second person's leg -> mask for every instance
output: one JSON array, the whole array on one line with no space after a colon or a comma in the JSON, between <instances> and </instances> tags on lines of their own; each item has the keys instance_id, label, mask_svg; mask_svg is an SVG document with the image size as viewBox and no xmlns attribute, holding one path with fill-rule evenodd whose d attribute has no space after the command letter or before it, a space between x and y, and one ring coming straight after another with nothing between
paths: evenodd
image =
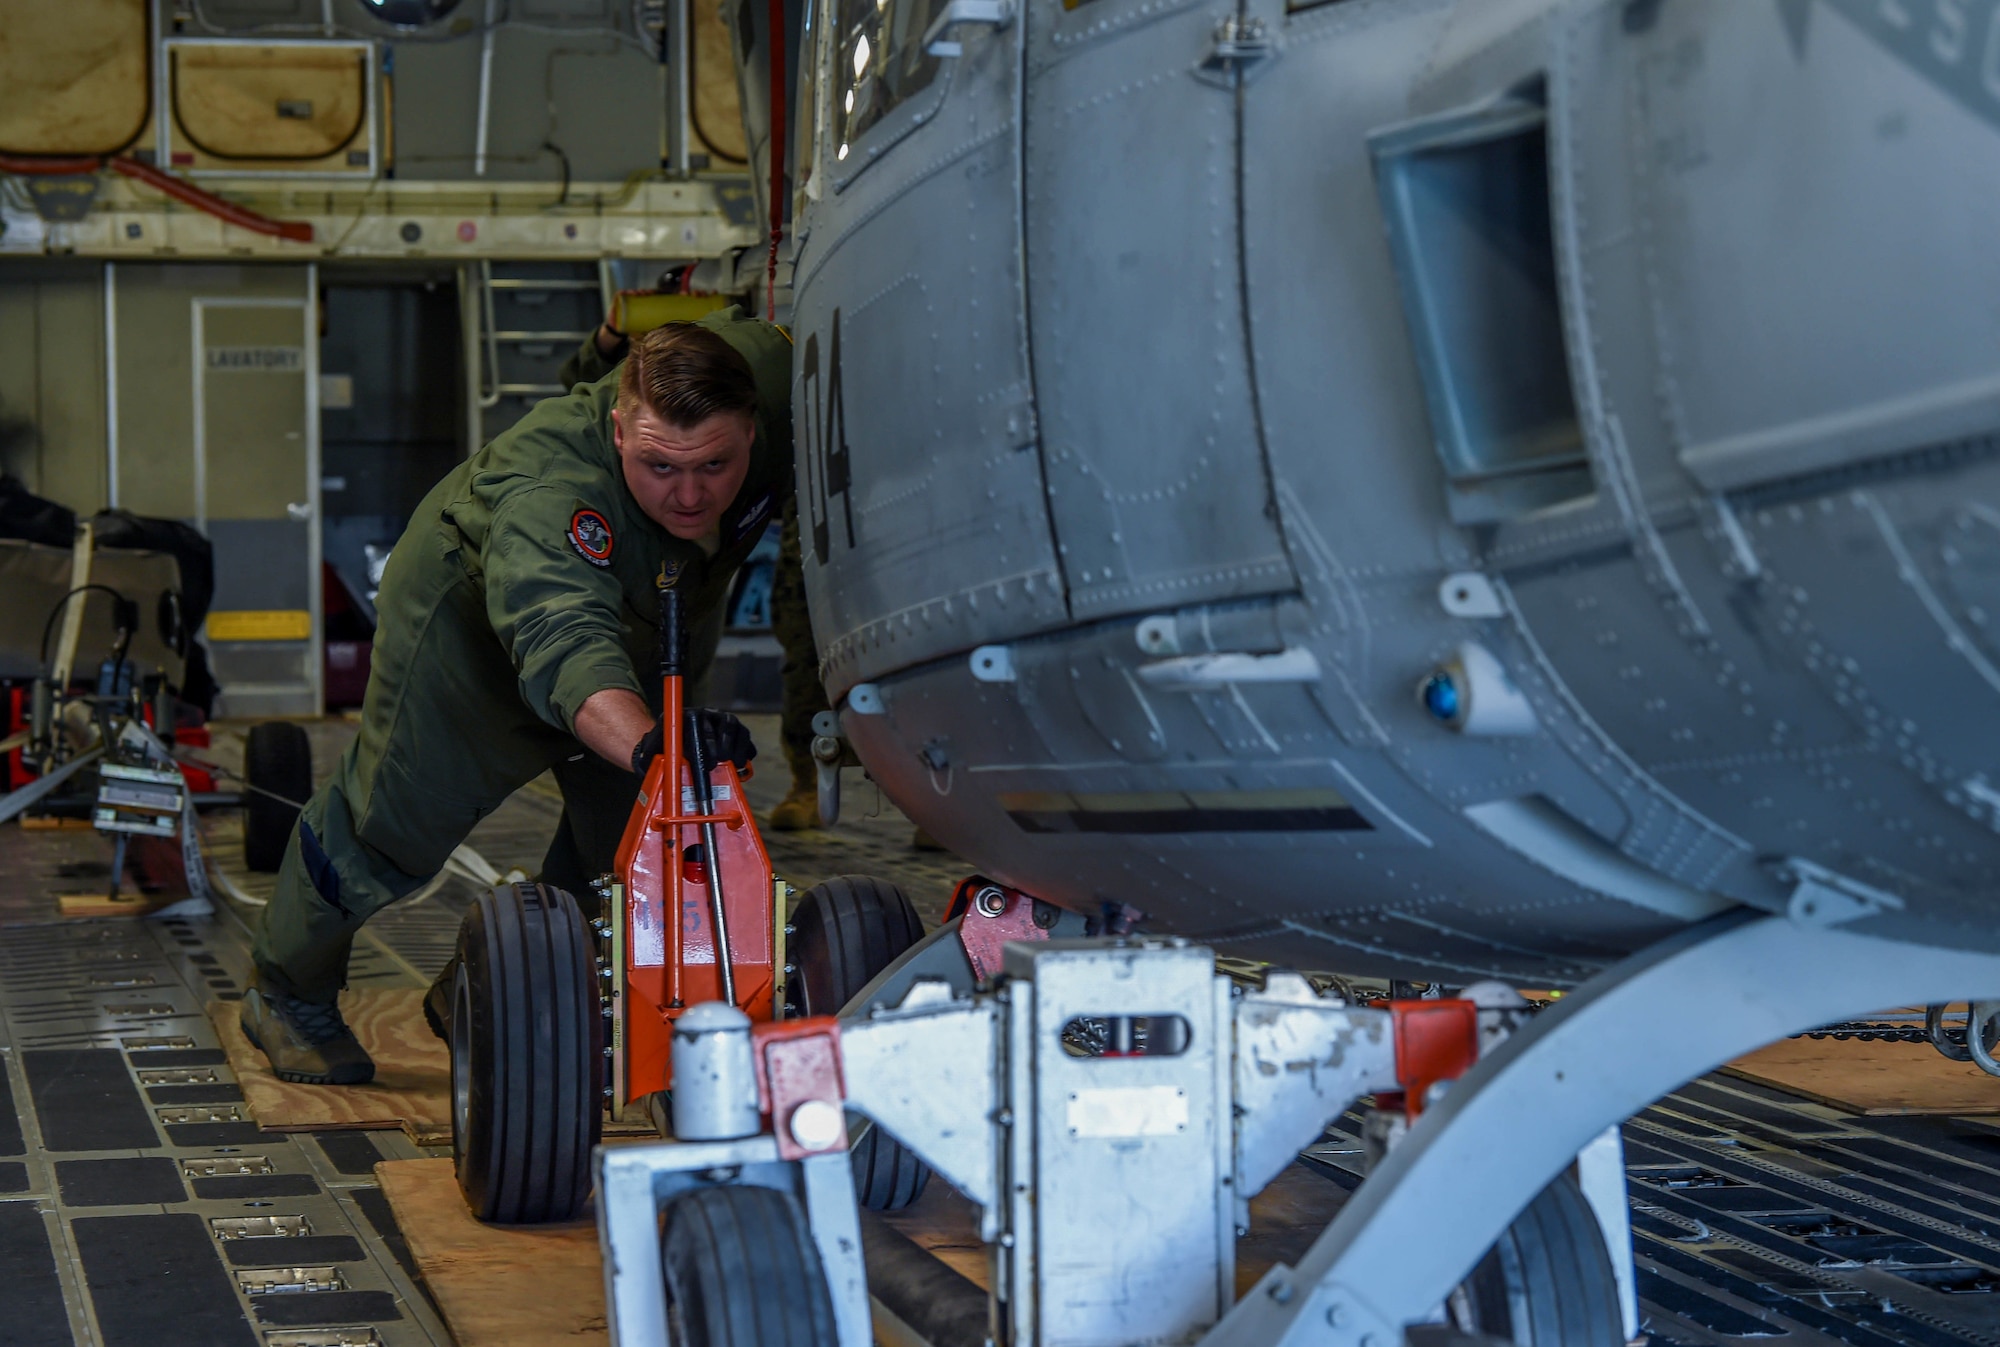
<instances>
[{"instance_id":1,"label":"second person's leg","mask_svg":"<svg viewBox=\"0 0 2000 1347\"><path fill-rule=\"evenodd\" d=\"M813 717L829 707L818 673L818 656L805 597L796 500L786 503L782 521L779 555L774 572L771 602L773 630L782 647L781 740L792 779L790 790L769 816L768 825L777 832L818 828L817 766L811 754Z\"/></svg>"}]
</instances>

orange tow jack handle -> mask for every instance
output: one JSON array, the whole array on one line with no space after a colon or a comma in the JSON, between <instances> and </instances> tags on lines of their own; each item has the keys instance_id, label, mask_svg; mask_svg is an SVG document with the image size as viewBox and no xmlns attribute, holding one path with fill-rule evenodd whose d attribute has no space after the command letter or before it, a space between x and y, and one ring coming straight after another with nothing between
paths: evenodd
<instances>
[{"instance_id":1,"label":"orange tow jack handle","mask_svg":"<svg viewBox=\"0 0 2000 1347\"><path fill-rule=\"evenodd\" d=\"M662 688L662 754L669 761L668 779L677 782L682 758L683 685L685 656L685 631L682 621L680 595L676 589L669 587L660 590L660 649Z\"/></svg>"},{"instance_id":2,"label":"orange tow jack handle","mask_svg":"<svg viewBox=\"0 0 2000 1347\"><path fill-rule=\"evenodd\" d=\"M659 789L667 798L654 806L660 816L669 817L678 812L682 754L683 674L685 655L685 634L681 618L679 593L669 586L660 590L660 671L662 682L662 769ZM670 917L665 923L672 944L667 964L670 1005L683 1006L682 971L685 963L682 907L683 867L677 851L680 830L674 827L664 839L667 851L664 873L667 891L661 896Z\"/></svg>"},{"instance_id":3,"label":"orange tow jack handle","mask_svg":"<svg viewBox=\"0 0 2000 1347\"><path fill-rule=\"evenodd\" d=\"M713 810L712 769L707 746L698 731L693 710L683 708L685 637L679 591L671 587L662 590L661 605L663 704L663 751L669 755L666 781L678 783L684 748L690 771L694 813L702 817L700 827L705 875L714 937L714 953L723 1001L734 1007L737 1003L714 823L710 820ZM684 866L669 866L677 874L685 874Z\"/></svg>"}]
</instances>

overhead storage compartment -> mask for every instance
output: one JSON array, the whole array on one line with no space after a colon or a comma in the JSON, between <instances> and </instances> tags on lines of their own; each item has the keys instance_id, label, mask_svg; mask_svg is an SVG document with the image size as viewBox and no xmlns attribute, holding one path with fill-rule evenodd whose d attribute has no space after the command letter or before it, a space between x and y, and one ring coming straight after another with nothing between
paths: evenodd
<instances>
[{"instance_id":1,"label":"overhead storage compartment","mask_svg":"<svg viewBox=\"0 0 2000 1347\"><path fill-rule=\"evenodd\" d=\"M699 0L690 7L693 12L690 110L694 133L702 148L721 164L745 164L748 159L737 76L729 32L713 0Z\"/></svg>"},{"instance_id":2,"label":"overhead storage compartment","mask_svg":"<svg viewBox=\"0 0 2000 1347\"><path fill-rule=\"evenodd\" d=\"M372 176L374 169L373 45L366 42L310 42L176 41L167 43L172 167L192 173L272 172Z\"/></svg>"},{"instance_id":3,"label":"overhead storage compartment","mask_svg":"<svg viewBox=\"0 0 2000 1347\"><path fill-rule=\"evenodd\" d=\"M0 0L0 153L20 155L83 156L112 154L129 146L144 130L150 106L147 0Z\"/></svg>"}]
</instances>

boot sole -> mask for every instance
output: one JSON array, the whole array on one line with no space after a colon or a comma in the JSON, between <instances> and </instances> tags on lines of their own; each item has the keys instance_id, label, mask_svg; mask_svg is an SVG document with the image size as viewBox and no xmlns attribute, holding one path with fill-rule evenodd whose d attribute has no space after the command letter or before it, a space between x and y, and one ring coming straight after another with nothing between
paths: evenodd
<instances>
[{"instance_id":1,"label":"boot sole","mask_svg":"<svg viewBox=\"0 0 2000 1347\"><path fill-rule=\"evenodd\" d=\"M273 1068L273 1075L285 1082L315 1085L357 1085L369 1083L373 1078L374 1072L355 1079L338 1079L331 1075L321 1075L292 1071L284 1071Z\"/></svg>"},{"instance_id":2,"label":"boot sole","mask_svg":"<svg viewBox=\"0 0 2000 1347\"><path fill-rule=\"evenodd\" d=\"M292 1083L319 1085L360 1085L372 1081L375 1073L372 1066L365 1075L353 1080L337 1079L332 1074L318 1074L281 1070L273 1063L271 1067L272 1074L280 1080ZM260 1052L264 1053L269 1063L269 1053L247 1021L240 1020L239 1025L247 1041Z\"/></svg>"}]
</instances>

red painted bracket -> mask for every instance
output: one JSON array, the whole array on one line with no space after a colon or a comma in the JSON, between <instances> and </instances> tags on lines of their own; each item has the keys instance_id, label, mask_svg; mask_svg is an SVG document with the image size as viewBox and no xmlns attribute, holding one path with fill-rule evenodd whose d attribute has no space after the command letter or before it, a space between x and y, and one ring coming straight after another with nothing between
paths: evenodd
<instances>
[{"instance_id":1,"label":"red painted bracket","mask_svg":"<svg viewBox=\"0 0 2000 1347\"><path fill-rule=\"evenodd\" d=\"M848 1148L844 1126L837 1129L832 1143L814 1148L801 1144L791 1123L801 1106L827 1104L839 1115L845 1095L840 1063L838 1019L830 1015L758 1024L752 1031L753 1056L761 1110L768 1116L782 1159L797 1160Z\"/></svg>"},{"instance_id":2,"label":"red painted bracket","mask_svg":"<svg viewBox=\"0 0 2000 1347\"><path fill-rule=\"evenodd\" d=\"M946 919L963 916L958 937L978 982L985 983L1002 971L1004 946L1011 942L1036 942L1049 940L1050 932L1035 920L1036 900L1026 893L975 875L959 884L946 913Z\"/></svg>"},{"instance_id":3,"label":"red painted bracket","mask_svg":"<svg viewBox=\"0 0 2000 1347\"><path fill-rule=\"evenodd\" d=\"M1403 1107L1412 1121L1423 1112L1425 1095L1438 1081L1455 1080L1476 1064L1479 1055L1478 1008L1472 1001L1455 998L1435 1000L1401 1000L1372 1003L1392 1012L1396 1076L1402 1091L1396 1094L1386 1092L1376 1095L1378 1108Z\"/></svg>"}]
</instances>

